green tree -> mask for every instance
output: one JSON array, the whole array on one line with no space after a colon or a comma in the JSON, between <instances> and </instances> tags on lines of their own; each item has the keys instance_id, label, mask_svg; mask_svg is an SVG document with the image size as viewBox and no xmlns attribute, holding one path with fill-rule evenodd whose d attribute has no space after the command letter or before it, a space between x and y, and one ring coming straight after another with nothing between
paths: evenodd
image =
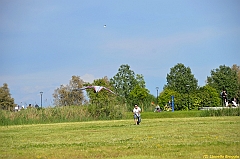
<instances>
[{"instance_id":1,"label":"green tree","mask_svg":"<svg viewBox=\"0 0 240 159\"><path fill-rule=\"evenodd\" d=\"M54 99L54 103L58 106L63 106L78 105L82 105L84 100L84 96L82 90L79 90L79 88L82 88L84 83L83 80L81 80L79 76L72 76L72 78L69 83L68 85L62 85L54 91L53 97Z\"/></svg>"},{"instance_id":2,"label":"green tree","mask_svg":"<svg viewBox=\"0 0 240 159\"><path fill-rule=\"evenodd\" d=\"M110 81L114 88L116 93L118 94L118 96L122 97L123 100L130 100L130 93L134 88L137 84L137 80L136 80L134 71L131 70L129 65L125 64L127 65L121 65L119 69L118 68L118 73L110 79Z\"/></svg>"},{"instance_id":3,"label":"green tree","mask_svg":"<svg viewBox=\"0 0 240 159\"><path fill-rule=\"evenodd\" d=\"M200 100L197 106L199 107L202 106L208 106L213 107L222 105L221 104L221 99L219 98L219 94L217 90L209 85L208 84L204 86L199 88L199 90L197 94L196 95Z\"/></svg>"},{"instance_id":4,"label":"green tree","mask_svg":"<svg viewBox=\"0 0 240 159\"><path fill-rule=\"evenodd\" d=\"M14 103L14 99L11 96L10 91L8 87L7 83L4 83L2 87L0 87L0 108L3 110L13 110L15 105Z\"/></svg>"},{"instance_id":5,"label":"green tree","mask_svg":"<svg viewBox=\"0 0 240 159\"><path fill-rule=\"evenodd\" d=\"M121 65L119 69L118 68L118 72L112 79L111 77L110 81L114 88L118 96L118 100L126 104L127 104L128 110L131 110L133 104L146 104L148 108L148 106L147 102L152 100L152 96L149 95L149 91L150 90L146 89L146 86L143 75L139 74L137 74L135 75L134 71L131 70L129 65ZM149 102L149 107L151 104L151 102Z\"/></svg>"},{"instance_id":6,"label":"green tree","mask_svg":"<svg viewBox=\"0 0 240 159\"><path fill-rule=\"evenodd\" d=\"M232 67L233 72L234 71L236 71L237 75L238 87L237 94L236 92L235 98L240 99L240 66L237 66L235 63Z\"/></svg>"},{"instance_id":7,"label":"green tree","mask_svg":"<svg viewBox=\"0 0 240 159\"><path fill-rule=\"evenodd\" d=\"M143 104L144 100L145 102L147 97L148 97L149 91L150 90L146 89L146 86L143 75L137 74L136 76L136 80L137 84L134 88L130 93L130 97L132 101L132 104L136 104L140 102L141 103Z\"/></svg>"},{"instance_id":8,"label":"green tree","mask_svg":"<svg viewBox=\"0 0 240 159\"><path fill-rule=\"evenodd\" d=\"M116 119L123 115L124 109L126 109L122 106L116 104L117 100L116 101L117 95L110 92L104 89L98 92L96 92L92 89L87 89L87 94L90 100L90 105L88 105L88 110L92 117L97 118L99 117L107 119ZM105 77L101 79L97 79L92 82L94 83L89 83L83 84L86 86L92 85L95 86L103 86L111 90L113 90L113 88L110 82L106 76Z\"/></svg>"},{"instance_id":9,"label":"green tree","mask_svg":"<svg viewBox=\"0 0 240 159\"><path fill-rule=\"evenodd\" d=\"M153 111L154 110L156 105L155 106L156 101L156 97L153 95L149 93L147 97L146 98L145 102L144 103L144 107L145 111Z\"/></svg>"},{"instance_id":10,"label":"green tree","mask_svg":"<svg viewBox=\"0 0 240 159\"><path fill-rule=\"evenodd\" d=\"M116 97L116 95L111 93L104 89L103 89L97 93L95 93L93 89L89 89L85 91L87 91L87 94L92 104L93 103L103 105L107 105L111 102L112 103L115 101ZM113 88L111 84L110 83L110 82L106 76L104 78L100 79L98 79L94 80L92 84L88 83L84 84L86 86L92 85L99 86L103 86L111 90L113 90Z\"/></svg>"},{"instance_id":11,"label":"green tree","mask_svg":"<svg viewBox=\"0 0 240 159\"><path fill-rule=\"evenodd\" d=\"M130 93L130 98L132 99L131 101L132 105L137 104L142 105L142 109L143 108L143 104L145 103L147 96L148 98L149 90L145 88L144 88L139 85L137 85Z\"/></svg>"},{"instance_id":12,"label":"green tree","mask_svg":"<svg viewBox=\"0 0 240 159\"><path fill-rule=\"evenodd\" d=\"M207 82L209 85L210 86L216 89L218 91L219 95L220 93L223 89L227 91L228 97L228 99L234 98L237 93L239 89L237 74L237 72L229 67L224 65L220 65L219 68L211 70L211 76L209 77L207 77Z\"/></svg>"},{"instance_id":13,"label":"green tree","mask_svg":"<svg viewBox=\"0 0 240 159\"><path fill-rule=\"evenodd\" d=\"M176 91L166 88L159 94L158 101L158 103L162 110L164 107L164 106L168 105L169 101L171 101L171 96L174 96L174 100L175 110L180 110L182 109L181 102L180 104L181 98L180 100L181 96L180 93L179 93Z\"/></svg>"},{"instance_id":14,"label":"green tree","mask_svg":"<svg viewBox=\"0 0 240 159\"><path fill-rule=\"evenodd\" d=\"M158 103L156 103L160 105L159 106L163 108L164 106L168 104L169 100L171 100L171 96L174 95L176 95L177 92L167 88L165 88L162 92L161 91L157 100Z\"/></svg>"},{"instance_id":15,"label":"green tree","mask_svg":"<svg viewBox=\"0 0 240 159\"><path fill-rule=\"evenodd\" d=\"M138 85L142 88L146 88L146 84L144 78L145 77L141 74L136 74L136 79L137 85Z\"/></svg>"},{"instance_id":16,"label":"green tree","mask_svg":"<svg viewBox=\"0 0 240 159\"><path fill-rule=\"evenodd\" d=\"M193 74L192 75L191 70L189 67L185 67L184 64L178 63L178 64L174 66L174 67L170 69L170 73L168 74L167 75L167 83L164 87L178 92L179 93L189 93L193 92L197 89L198 85L198 82L195 78Z\"/></svg>"}]
</instances>

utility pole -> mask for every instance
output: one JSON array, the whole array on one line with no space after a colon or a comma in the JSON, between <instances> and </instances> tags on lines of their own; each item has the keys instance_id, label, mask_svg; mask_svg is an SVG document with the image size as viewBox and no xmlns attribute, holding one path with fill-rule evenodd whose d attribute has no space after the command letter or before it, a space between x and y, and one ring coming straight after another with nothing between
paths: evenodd
<instances>
[{"instance_id":1,"label":"utility pole","mask_svg":"<svg viewBox=\"0 0 240 159\"><path fill-rule=\"evenodd\" d=\"M156 103L158 106L158 91L159 87L156 87L157 93Z\"/></svg>"},{"instance_id":2,"label":"utility pole","mask_svg":"<svg viewBox=\"0 0 240 159\"><path fill-rule=\"evenodd\" d=\"M42 96L43 92L40 92L41 96L41 110L42 108Z\"/></svg>"},{"instance_id":3,"label":"utility pole","mask_svg":"<svg viewBox=\"0 0 240 159\"><path fill-rule=\"evenodd\" d=\"M187 86L188 98L188 111L190 109L189 106L189 89L190 85L185 85Z\"/></svg>"}]
</instances>

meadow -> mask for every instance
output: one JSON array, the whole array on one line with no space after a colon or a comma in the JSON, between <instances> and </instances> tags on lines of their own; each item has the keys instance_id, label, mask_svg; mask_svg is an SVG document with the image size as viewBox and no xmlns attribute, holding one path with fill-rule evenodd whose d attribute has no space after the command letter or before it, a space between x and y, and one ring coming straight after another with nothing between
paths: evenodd
<instances>
[{"instance_id":1,"label":"meadow","mask_svg":"<svg viewBox=\"0 0 240 159\"><path fill-rule=\"evenodd\" d=\"M234 116L209 117L165 118L156 118L150 119L144 118L144 112L142 116L142 121L140 125L134 125L132 119L118 120L93 121L41 124L0 126L0 157L5 159L12 158L22 159L31 158L51 158L55 159L68 158L106 158L111 159L115 158L120 159L178 158L182 159L191 158L240 158L240 116Z\"/></svg>"}]
</instances>

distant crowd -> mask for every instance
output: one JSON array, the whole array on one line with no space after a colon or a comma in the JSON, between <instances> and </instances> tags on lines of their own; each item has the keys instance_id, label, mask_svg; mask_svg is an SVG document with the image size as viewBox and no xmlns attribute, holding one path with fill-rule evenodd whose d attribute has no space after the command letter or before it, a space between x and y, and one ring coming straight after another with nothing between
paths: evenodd
<instances>
[{"instance_id":1,"label":"distant crowd","mask_svg":"<svg viewBox=\"0 0 240 159\"><path fill-rule=\"evenodd\" d=\"M25 107L23 104L22 106L18 105L16 107L15 105L14 111L19 111L26 108ZM29 108L33 108L31 107L40 108L37 104L34 106L31 105L33 104L30 104L26 107Z\"/></svg>"},{"instance_id":2,"label":"distant crowd","mask_svg":"<svg viewBox=\"0 0 240 159\"><path fill-rule=\"evenodd\" d=\"M222 101L222 106L226 106L226 107L231 105L232 106L236 107L239 106L238 101L236 98L233 98L229 100L227 97L227 93L224 89L221 93Z\"/></svg>"}]
</instances>

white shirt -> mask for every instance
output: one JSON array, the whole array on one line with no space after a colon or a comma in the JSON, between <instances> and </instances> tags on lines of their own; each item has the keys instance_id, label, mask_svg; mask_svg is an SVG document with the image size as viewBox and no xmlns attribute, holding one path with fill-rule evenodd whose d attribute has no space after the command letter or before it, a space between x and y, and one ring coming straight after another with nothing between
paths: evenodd
<instances>
[{"instance_id":1,"label":"white shirt","mask_svg":"<svg viewBox=\"0 0 240 159\"><path fill-rule=\"evenodd\" d=\"M142 108L138 107L133 109L133 113L137 115L140 115L141 109Z\"/></svg>"}]
</instances>

